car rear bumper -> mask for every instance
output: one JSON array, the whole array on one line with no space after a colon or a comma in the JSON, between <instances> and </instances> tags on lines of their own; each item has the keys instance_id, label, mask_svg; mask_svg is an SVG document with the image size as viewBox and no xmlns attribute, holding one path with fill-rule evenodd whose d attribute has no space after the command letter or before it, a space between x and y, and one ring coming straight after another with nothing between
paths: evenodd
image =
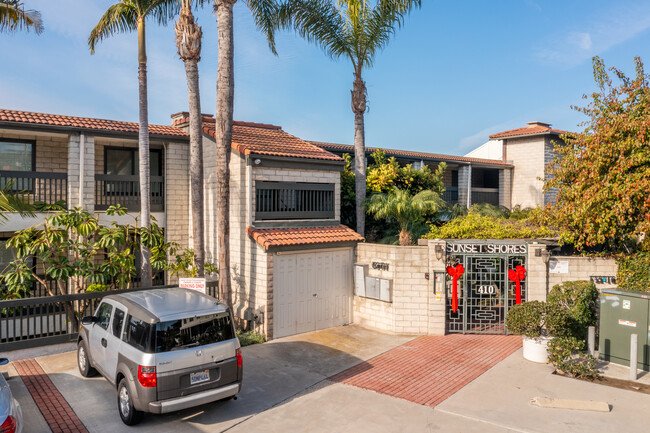
<instances>
[{"instance_id":1,"label":"car rear bumper","mask_svg":"<svg viewBox=\"0 0 650 433\"><path fill-rule=\"evenodd\" d=\"M215 389L209 390L186 396L160 401L150 402L148 405L148 411L157 414L167 413L201 405L234 396L240 391L241 385L240 381Z\"/></svg>"}]
</instances>

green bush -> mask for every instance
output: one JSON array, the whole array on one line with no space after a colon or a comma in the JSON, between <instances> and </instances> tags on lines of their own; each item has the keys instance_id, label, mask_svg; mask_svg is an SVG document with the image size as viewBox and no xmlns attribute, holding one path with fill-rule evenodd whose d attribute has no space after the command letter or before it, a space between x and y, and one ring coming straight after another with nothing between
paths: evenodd
<instances>
[{"instance_id":1,"label":"green bush","mask_svg":"<svg viewBox=\"0 0 650 433\"><path fill-rule=\"evenodd\" d=\"M624 290L650 292L650 253L646 252L639 252L632 255L625 256L617 259L618 268L617 277L617 284L619 289Z\"/></svg>"},{"instance_id":2,"label":"green bush","mask_svg":"<svg viewBox=\"0 0 650 433\"><path fill-rule=\"evenodd\" d=\"M569 314L563 309L545 302L535 301L530 301L515 306L510 309L506 317L506 326L509 332L531 338L536 338L544 336L566 336L569 323Z\"/></svg>"},{"instance_id":3,"label":"green bush","mask_svg":"<svg viewBox=\"0 0 650 433\"><path fill-rule=\"evenodd\" d=\"M237 336L240 342L241 346L246 346L254 344L260 344L265 342L266 338L265 334L258 333L258 332L253 330L249 331L245 331L241 329L237 331Z\"/></svg>"},{"instance_id":4,"label":"green bush","mask_svg":"<svg viewBox=\"0 0 650 433\"><path fill-rule=\"evenodd\" d=\"M599 293L594 283L590 281L568 281L554 286L548 297L548 303L566 310L569 316L569 326L570 334L575 337L581 339L585 339L587 335L588 327L596 325L597 319L598 303Z\"/></svg>"},{"instance_id":5,"label":"green bush","mask_svg":"<svg viewBox=\"0 0 650 433\"><path fill-rule=\"evenodd\" d=\"M583 352L585 344L583 340L578 339L574 337L556 337L549 342L548 349L548 358L549 362L562 372L570 376L580 378L595 379L599 377L596 366L596 359L593 357Z\"/></svg>"}]
</instances>

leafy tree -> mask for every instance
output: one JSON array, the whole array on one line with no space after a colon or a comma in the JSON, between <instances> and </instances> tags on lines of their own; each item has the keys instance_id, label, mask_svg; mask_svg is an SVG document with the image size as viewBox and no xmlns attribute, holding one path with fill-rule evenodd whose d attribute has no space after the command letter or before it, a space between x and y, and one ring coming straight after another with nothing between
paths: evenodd
<instances>
[{"instance_id":1,"label":"leafy tree","mask_svg":"<svg viewBox=\"0 0 650 433\"><path fill-rule=\"evenodd\" d=\"M628 77L620 70L611 67L608 73L603 60L594 56L593 69L598 91L583 99L591 99L586 107L572 107L589 118L581 125L586 128L580 133L570 134L565 137L566 146L556 146L557 157L549 168L550 179L546 182L545 190L558 189L557 202L553 209L556 221L568 231L563 233L562 240L575 245L578 249L598 245L602 245L611 250L628 250L635 242L638 236L650 230L650 98L650 82L640 58L635 58L636 72L635 77Z\"/></svg>"},{"instance_id":2,"label":"leafy tree","mask_svg":"<svg viewBox=\"0 0 650 433\"><path fill-rule=\"evenodd\" d=\"M292 27L305 39L318 45L331 57L337 59L343 57L351 60L354 71L354 80L351 95L351 105L355 118L355 162L356 230L363 236L365 232L365 214L363 206L366 196L365 141L365 128L364 117L367 107L367 89L363 77L363 69L371 67L378 52L387 45L391 37L402 24L412 9L421 6L421 0L378 0L374 2L367 0L287 0L280 10L280 24L287 28Z\"/></svg>"},{"instance_id":3,"label":"leafy tree","mask_svg":"<svg viewBox=\"0 0 650 433\"><path fill-rule=\"evenodd\" d=\"M149 18L153 18L160 24L165 24L177 14L180 6L178 0L120 0L115 4L110 6L90 33L88 44L92 55L97 43L115 34L128 32L137 31L138 41L139 110L139 180L141 205L139 222L142 227L150 227L150 209L151 188L150 181L150 157L147 88L147 63L145 33L145 21ZM140 276L147 286L152 283L152 273L151 253L143 242L141 253L142 259L141 263Z\"/></svg>"},{"instance_id":4,"label":"leafy tree","mask_svg":"<svg viewBox=\"0 0 650 433\"><path fill-rule=\"evenodd\" d=\"M379 192L385 193L396 187L414 194L424 190L431 190L441 196L445 189L442 179L447 163L441 162L434 172L426 164L421 168L413 168L411 163L401 167L394 157L388 158L383 150L377 149L372 155L374 163L369 166L367 170L366 182L367 191L372 193Z\"/></svg>"},{"instance_id":5,"label":"leafy tree","mask_svg":"<svg viewBox=\"0 0 650 433\"><path fill-rule=\"evenodd\" d=\"M192 12L192 0L182 0L181 15L175 26L177 51L185 65L188 90L189 107L190 163L190 192L192 208L193 252L194 266L196 266L196 276L204 277L204 259L205 255L204 240L204 222L203 211L204 207L203 192L203 166L202 125L199 83L198 63L201 58L202 29L195 21Z\"/></svg>"},{"instance_id":6,"label":"leafy tree","mask_svg":"<svg viewBox=\"0 0 650 433\"><path fill-rule=\"evenodd\" d=\"M425 190L413 195L408 191L395 188L386 194L382 193L373 194L370 198L367 209L369 214L373 214L376 219L391 219L396 221L400 227L399 242L401 246L407 246L412 244L411 235L408 230L415 224L422 221L425 215L431 212L435 212L445 205L437 193L429 190Z\"/></svg>"},{"instance_id":7,"label":"leafy tree","mask_svg":"<svg viewBox=\"0 0 650 433\"><path fill-rule=\"evenodd\" d=\"M43 23L40 12L35 10L26 10L22 1L18 0L0 0L0 32L5 31L11 32L24 29L28 31L32 29L38 34L42 33L44 29Z\"/></svg>"},{"instance_id":8,"label":"leafy tree","mask_svg":"<svg viewBox=\"0 0 650 433\"><path fill-rule=\"evenodd\" d=\"M220 299L224 300L228 306L232 306L232 295L230 273L229 243L230 173L229 166L232 138L234 87L234 48L233 25L233 8L237 0L214 0L214 9L217 16L218 38L218 54L215 129L217 165L216 169L219 174L217 178L217 230L218 264L220 269L219 288ZM252 14L257 28L265 34L271 50L276 55L275 47L274 32L278 25L278 5L275 0L244 0Z\"/></svg>"}]
</instances>

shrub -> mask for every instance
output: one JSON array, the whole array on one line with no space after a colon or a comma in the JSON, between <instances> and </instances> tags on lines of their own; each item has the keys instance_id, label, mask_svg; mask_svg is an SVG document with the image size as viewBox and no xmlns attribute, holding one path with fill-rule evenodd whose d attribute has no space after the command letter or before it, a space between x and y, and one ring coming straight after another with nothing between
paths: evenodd
<instances>
[{"instance_id":1,"label":"shrub","mask_svg":"<svg viewBox=\"0 0 650 433\"><path fill-rule=\"evenodd\" d=\"M549 342L548 349L548 361L563 373L573 377L580 378L595 379L599 377L596 366L596 359L593 357L583 352L585 344L583 340L580 340L574 337L556 337Z\"/></svg>"},{"instance_id":2,"label":"shrub","mask_svg":"<svg viewBox=\"0 0 650 433\"><path fill-rule=\"evenodd\" d=\"M246 331L240 329L237 332L237 336L240 342L241 346L246 346L254 344L260 344L265 342L266 338L265 334L261 334L254 330Z\"/></svg>"},{"instance_id":3,"label":"shrub","mask_svg":"<svg viewBox=\"0 0 650 433\"><path fill-rule=\"evenodd\" d=\"M617 260L618 267L617 278L618 288L622 290L626 290L646 292L650 292L650 253L646 252L638 252L638 253L622 257Z\"/></svg>"},{"instance_id":4,"label":"shrub","mask_svg":"<svg viewBox=\"0 0 650 433\"><path fill-rule=\"evenodd\" d=\"M545 302L535 301L530 301L515 306L510 309L506 317L506 326L509 332L525 336L531 338L536 338L548 336L566 336L569 322L569 316L565 310Z\"/></svg>"},{"instance_id":5,"label":"shrub","mask_svg":"<svg viewBox=\"0 0 650 433\"><path fill-rule=\"evenodd\" d=\"M584 339L587 334L588 326L596 326L599 293L594 283L590 281L568 281L554 286L548 297L548 303L555 305L559 308L566 310L569 316L569 326L571 335L577 338Z\"/></svg>"}]
</instances>

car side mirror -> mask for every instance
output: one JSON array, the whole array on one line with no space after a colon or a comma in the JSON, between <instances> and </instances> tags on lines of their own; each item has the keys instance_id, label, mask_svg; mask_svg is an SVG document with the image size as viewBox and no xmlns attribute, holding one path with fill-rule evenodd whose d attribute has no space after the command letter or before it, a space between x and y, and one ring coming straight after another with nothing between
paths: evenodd
<instances>
[{"instance_id":1,"label":"car side mirror","mask_svg":"<svg viewBox=\"0 0 650 433\"><path fill-rule=\"evenodd\" d=\"M83 325L91 325L97 322L97 317L93 316L86 316L81 319L82 326Z\"/></svg>"},{"instance_id":2,"label":"car side mirror","mask_svg":"<svg viewBox=\"0 0 650 433\"><path fill-rule=\"evenodd\" d=\"M0 365L5 365L9 363L9 360L6 358L0 358Z\"/></svg>"}]
</instances>

